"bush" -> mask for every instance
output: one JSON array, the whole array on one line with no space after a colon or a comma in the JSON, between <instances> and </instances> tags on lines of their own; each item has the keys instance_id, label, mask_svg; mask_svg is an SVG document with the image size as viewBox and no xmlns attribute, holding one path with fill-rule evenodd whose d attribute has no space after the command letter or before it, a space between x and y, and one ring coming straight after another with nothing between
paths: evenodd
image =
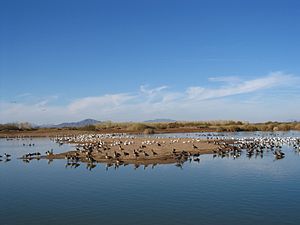
<instances>
[{"instance_id":1,"label":"bush","mask_svg":"<svg viewBox=\"0 0 300 225\"><path fill-rule=\"evenodd\" d=\"M3 131L20 131L29 130L33 130L32 125L30 123L26 122L24 123L14 123L0 124L0 130Z\"/></svg>"},{"instance_id":2,"label":"bush","mask_svg":"<svg viewBox=\"0 0 300 225\"><path fill-rule=\"evenodd\" d=\"M87 125L79 128L81 129L79 130L90 131L95 131L96 130L96 126L94 125Z\"/></svg>"},{"instance_id":3,"label":"bush","mask_svg":"<svg viewBox=\"0 0 300 225\"><path fill-rule=\"evenodd\" d=\"M300 124L296 124L298 125L295 125L294 129L296 130L300 130Z\"/></svg>"},{"instance_id":4,"label":"bush","mask_svg":"<svg viewBox=\"0 0 300 225\"><path fill-rule=\"evenodd\" d=\"M143 133L146 134L154 134L155 132L156 131L152 128L148 128L144 130Z\"/></svg>"},{"instance_id":5,"label":"bush","mask_svg":"<svg viewBox=\"0 0 300 225\"><path fill-rule=\"evenodd\" d=\"M258 131L259 129L257 126L253 125L246 125L242 127L243 130L248 131Z\"/></svg>"},{"instance_id":6,"label":"bush","mask_svg":"<svg viewBox=\"0 0 300 225\"><path fill-rule=\"evenodd\" d=\"M142 123L134 123L128 127L127 128L128 131L141 132L148 128L153 128L149 126Z\"/></svg>"},{"instance_id":7,"label":"bush","mask_svg":"<svg viewBox=\"0 0 300 225\"><path fill-rule=\"evenodd\" d=\"M221 127L217 127L217 132L223 132L227 131L225 128L220 126Z\"/></svg>"},{"instance_id":8,"label":"bush","mask_svg":"<svg viewBox=\"0 0 300 225\"><path fill-rule=\"evenodd\" d=\"M278 127L279 130L282 131L289 131L291 127L287 124L280 124Z\"/></svg>"}]
</instances>

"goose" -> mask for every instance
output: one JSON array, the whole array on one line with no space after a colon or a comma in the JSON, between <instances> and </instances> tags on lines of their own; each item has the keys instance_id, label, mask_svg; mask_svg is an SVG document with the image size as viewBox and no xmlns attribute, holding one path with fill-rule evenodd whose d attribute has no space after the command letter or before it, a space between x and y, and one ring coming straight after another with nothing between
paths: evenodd
<instances>
[{"instance_id":1,"label":"goose","mask_svg":"<svg viewBox=\"0 0 300 225\"><path fill-rule=\"evenodd\" d=\"M11 155L6 153L4 153L4 156L7 158L11 157Z\"/></svg>"},{"instance_id":2,"label":"goose","mask_svg":"<svg viewBox=\"0 0 300 225\"><path fill-rule=\"evenodd\" d=\"M193 157L195 158L200 156L200 153L197 153L193 154Z\"/></svg>"},{"instance_id":3,"label":"goose","mask_svg":"<svg viewBox=\"0 0 300 225\"><path fill-rule=\"evenodd\" d=\"M66 155L65 158L69 163L69 160L72 158L68 155Z\"/></svg>"},{"instance_id":4,"label":"goose","mask_svg":"<svg viewBox=\"0 0 300 225\"><path fill-rule=\"evenodd\" d=\"M118 158L121 157L121 154L116 152L115 150L114 154L114 158Z\"/></svg>"},{"instance_id":5,"label":"goose","mask_svg":"<svg viewBox=\"0 0 300 225\"><path fill-rule=\"evenodd\" d=\"M105 158L109 160L113 159L112 158L112 156L109 156L108 153L106 153Z\"/></svg>"},{"instance_id":6,"label":"goose","mask_svg":"<svg viewBox=\"0 0 300 225\"><path fill-rule=\"evenodd\" d=\"M97 162L96 161L93 157L89 156L87 156L86 159L91 163Z\"/></svg>"},{"instance_id":7,"label":"goose","mask_svg":"<svg viewBox=\"0 0 300 225\"><path fill-rule=\"evenodd\" d=\"M96 167L96 165L91 163L88 163L86 167L87 169L91 171L92 169Z\"/></svg>"},{"instance_id":8,"label":"goose","mask_svg":"<svg viewBox=\"0 0 300 225\"><path fill-rule=\"evenodd\" d=\"M157 154L152 148L151 152L152 151L153 156L157 155Z\"/></svg>"},{"instance_id":9,"label":"goose","mask_svg":"<svg viewBox=\"0 0 300 225\"><path fill-rule=\"evenodd\" d=\"M273 151L275 152L273 153L276 158L278 159L282 159L285 155L286 154L282 152L279 150L275 150L277 151Z\"/></svg>"},{"instance_id":10,"label":"goose","mask_svg":"<svg viewBox=\"0 0 300 225\"><path fill-rule=\"evenodd\" d=\"M139 157L139 153L134 149L134 151L133 152L136 158Z\"/></svg>"},{"instance_id":11,"label":"goose","mask_svg":"<svg viewBox=\"0 0 300 225\"><path fill-rule=\"evenodd\" d=\"M195 158L193 159L194 161L199 163L200 162L200 158Z\"/></svg>"},{"instance_id":12,"label":"goose","mask_svg":"<svg viewBox=\"0 0 300 225\"><path fill-rule=\"evenodd\" d=\"M53 149L52 149L49 151L50 150L46 151L46 155L49 156L49 155L53 155Z\"/></svg>"},{"instance_id":13,"label":"goose","mask_svg":"<svg viewBox=\"0 0 300 225\"><path fill-rule=\"evenodd\" d=\"M154 163L153 165L152 163L151 169L154 169L157 164L158 163Z\"/></svg>"},{"instance_id":14,"label":"goose","mask_svg":"<svg viewBox=\"0 0 300 225\"><path fill-rule=\"evenodd\" d=\"M116 162L117 165L121 165L125 162L124 161L117 159Z\"/></svg>"}]
</instances>

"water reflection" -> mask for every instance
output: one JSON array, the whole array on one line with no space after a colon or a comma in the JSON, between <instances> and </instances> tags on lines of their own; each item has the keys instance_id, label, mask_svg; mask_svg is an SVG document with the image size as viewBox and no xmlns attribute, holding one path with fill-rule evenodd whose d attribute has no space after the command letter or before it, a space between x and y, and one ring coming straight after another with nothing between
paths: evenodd
<instances>
[{"instance_id":1,"label":"water reflection","mask_svg":"<svg viewBox=\"0 0 300 225\"><path fill-rule=\"evenodd\" d=\"M293 145L283 144L281 150L285 155L284 159L277 160L271 149L264 149L263 154L255 151L249 154L245 148L240 154L232 152L188 157L188 160L164 164L154 162L150 164L105 162L107 163L70 162L65 159L48 160L43 157L39 160L34 158L24 162L20 157L26 154L39 152L42 154L53 149L55 153L68 151L76 148L67 144L60 145L45 139L32 139L27 142L36 143L32 147L22 145L28 141L21 140L0 140L0 156L6 152L12 155L11 160L4 164L5 158L1 157L0 170L0 212L1 224L14 225L29 224L33 225L46 224L71 224L75 225L88 224L193 224L228 224L232 225L262 223L269 225L278 225L283 224L298 225L300 218L299 212L300 208L300 175L299 151Z\"/></svg>"}]
</instances>

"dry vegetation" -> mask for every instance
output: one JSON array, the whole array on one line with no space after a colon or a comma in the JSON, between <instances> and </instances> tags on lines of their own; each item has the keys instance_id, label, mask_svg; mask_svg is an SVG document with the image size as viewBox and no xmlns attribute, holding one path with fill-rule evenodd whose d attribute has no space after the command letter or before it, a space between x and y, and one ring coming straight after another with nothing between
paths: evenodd
<instances>
[{"instance_id":1,"label":"dry vegetation","mask_svg":"<svg viewBox=\"0 0 300 225\"><path fill-rule=\"evenodd\" d=\"M180 121L179 122L161 123L132 123L134 122L126 123L121 123L105 122L94 126L95 130L101 130L105 129L109 130L113 129L120 130L124 130L130 132L142 132L151 134L152 133L156 133L180 129L187 130L211 131L222 132L227 132L250 131L279 131L300 130L300 122L277 122L255 123L251 123L239 121L194 121L190 122Z\"/></svg>"},{"instance_id":2,"label":"dry vegetation","mask_svg":"<svg viewBox=\"0 0 300 225\"><path fill-rule=\"evenodd\" d=\"M31 124L27 122L23 123L14 123L0 124L0 131L28 131L37 129L38 128L33 128Z\"/></svg>"},{"instance_id":3,"label":"dry vegetation","mask_svg":"<svg viewBox=\"0 0 300 225\"><path fill-rule=\"evenodd\" d=\"M90 125L82 127L64 128L39 128L33 127L28 123L18 123L0 124L0 133L11 132L41 132L45 133L49 130L49 133L62 132L70 132L74 133L79 132L90 132L109 133L113 132L126 133L141 133L148 134L159 133L182 132L228 132L251 131L279 131L300 130L300 122L277 122L255 123L251 123L239 121L182 121L174 122L152 123L124 122L119 123L108 121L94 125Z\"/></svg>"}]
</instances>

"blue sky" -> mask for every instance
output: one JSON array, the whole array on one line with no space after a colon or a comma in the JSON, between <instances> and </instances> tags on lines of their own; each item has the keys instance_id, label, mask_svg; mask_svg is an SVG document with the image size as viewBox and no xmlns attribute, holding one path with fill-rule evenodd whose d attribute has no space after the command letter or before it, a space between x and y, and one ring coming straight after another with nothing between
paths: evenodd
<instances>
[{"instance_id":1,"label":"blue sky","mask_svg":"<svg viewBox=\"0 0 300 225\"><path fill-rule=\"evenodd\" d=\"M184 1L142 0L130 1L58 0L40 1L2 0L0 7L0 122L27 121L38 123L55 123L83 119L89 117L101 120L134 121L165 117L182 120L203 120L228 119L254 121L299 119L300 90L300 1L274 1L241 1Z\"/></svg>"}]
</instances>

